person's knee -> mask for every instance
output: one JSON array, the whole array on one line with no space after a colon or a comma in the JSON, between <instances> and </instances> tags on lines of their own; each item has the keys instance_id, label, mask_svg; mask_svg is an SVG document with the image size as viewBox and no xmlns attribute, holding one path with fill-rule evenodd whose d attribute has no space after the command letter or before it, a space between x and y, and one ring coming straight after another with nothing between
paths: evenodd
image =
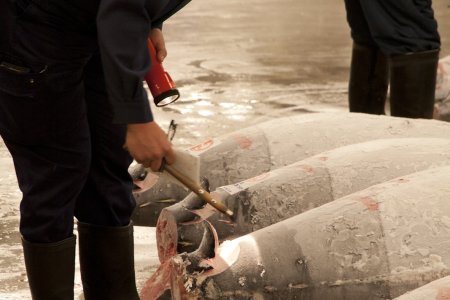
<instances>
[{"instance_id":1,"label":"person's knee","mask_svg":"<svg viewBox=\"0 0 450 300\"><path fill-rule=\"evenodd\" d=\"M70 209L60 208L62 209L52 211L44 208L30 211L21 212L20 228L20 232L24 240L34 243L51 243L63 240L73 235L73 214Z\"/></svg>"}]
</instances>

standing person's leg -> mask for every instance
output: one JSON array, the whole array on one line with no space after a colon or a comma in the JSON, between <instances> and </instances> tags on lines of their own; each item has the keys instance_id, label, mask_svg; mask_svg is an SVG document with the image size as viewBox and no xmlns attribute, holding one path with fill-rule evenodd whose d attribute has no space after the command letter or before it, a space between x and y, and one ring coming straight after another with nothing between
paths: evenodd
<instances>
[{"instance_id":1,"label":"standing person's leg","mask_svg":"<svg viewBox=\"0 0 450 300\"><path fill-rule=\"evenodd\" d=\"M431 5L431 0L392 0L388 1L374 0L360 0L361 5L373 38L382 51L390 57L390 97L391 115L400 117L423 118L433 118L437 66L439 58L440 39L437 28L437 24Z\"/></svg>"},{"instance_id":2,"label":"standing person's leg","mask_svg":"<svg viewBox=\"0 0 450 300\"><path fill-rule=\"evenodd\" d=\"M345 0L345 4L347 15L347 20L351 30L351 35L353 42L350 71L349 86L348 90L349 98L349 108L350 112L358 112L376 114L385 114L384 108L387 95L388 83L388 73L387 58L380 50L372 38L369 28L360 4L360 0Z\"/></svg>"},{"instance_id":3,"label":"standing person's leg","mask_svg":"<svg viewBox=\"0 0 450 300\"><path fill-rule=\"evenodd\" d=\"M87 182L77 201L76 214L78 221L80 265L85 300L106 299L125 299L130 300L139 299L135 283L133 227L130 219L135 206L135 201L132 195L132 179L127 170L132 160L128 152L123 149L126 131L126 125L112 124L112 113L106 92L101 64L99 55L95 55L90 61L85 71L86 102L92 143L92 161Z\"/></svg>"},{"instance_id":4,"label":"standing person's leg","mask_svg":"<svg viewBox=\"0 0 450 300\"><path fill-rule=\"evenodd\" d=\"M43 1L18 2L18 12L15 18L10 50L1 54L3 63L0 69L0 133L12 155L20 188L24 196L20 205L20 231L22 235L24 256L28 279L33 300L73 300L75 252L75 237L73 233L73 221L75 202L84 185L90 162L90 141L85 112L82 78L82 69L90 53L86 49L85 37L64 33L61 26L47 26L57 19L49 17L48 6L41 6Z\"/></svg>"}]
</instances>

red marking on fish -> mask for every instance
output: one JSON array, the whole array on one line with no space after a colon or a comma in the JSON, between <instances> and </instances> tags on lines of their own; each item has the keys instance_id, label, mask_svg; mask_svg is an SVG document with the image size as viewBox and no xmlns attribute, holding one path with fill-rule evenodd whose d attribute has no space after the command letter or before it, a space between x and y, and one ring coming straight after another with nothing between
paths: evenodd
<instances>
[{"instance_id":1,"label":"red marking on fish","mask_svg":"<svg viewBox=\"0 0 450 300\"><path fill-rule=\"evenodd\" d=\"M440 289L436 298L436 300L450 300L450 289L449 287L445 287L441 289Z\"/></svg>"},{"instance_id":2,"label":"red marking on fish","mask_svg":"<svg viewBox=\"0 0 450 300\"><path fill-rule=\"evenodd\" d=\"M192 147L188 150L195 152L199 152L205 150L209 148L214 144L214 140L210 138L202 143Z\"/></svg>"},{"instance_id":3,"label":"red marking on fish","mask_svg":"<svg viewBox=\"0 0 450 300\"><path fill-rule=\"evenodd\" d=\"M314 168L312 166L304 165L298 165L298 169L299 168L304 171L308 173L312 173L314 172Z\"/></svg>"},{"instance_id":4,"label":"red marking on fish","mask_svg":"<svg viewBox=\"0 0 450 300\"><path fill-rule=\"evenodd\" d=\"M163 211L160 215L160 217L156 226L156 236L158 251L158 255L161 262L164 262L176 254L176 246L175 244L177 240L177 228L173 224L168 222L165 216Z\"/></svg>"},{"instance_id":5,"label":"red marking on fish","mask_svg":"<svg viewBox=\"0 0 450 300\"><path fill-rule=\"evenodd\" d=\"M168 221L164 220L160 222L158 222L158 226L157 227L158 231L160 231L166 227L167 223L167 222Z\"/></svg>"},{"instance_id":6,"label":"red marking on fish","mask_svg":"<svg viewBox=\"0 0 450 300\"><path fill-rule=\"evenodd\" d=\"M232 136L238 144L241 149L248 149L250 148L252 144L252 140L247 137L240 134L234 134Z\"/></svg>"},{"instance_id":7,"label":"red marking on fish","mask_svg":"<svg viewBox=\"0 0 450 300\"><path fill-rule=\"evenodd\" d=\"M358 201L365 205L369 210L370 211L375 211L379 210L379 204L371 198L369 197L365 197L357 200Z\"/></svg>"},{"instance_id":8,"label":"red marking on fish","mask_svg":"<svg viewBox=\"0 0 450 300\"><path fill-rule=\"evenodd\" d=\"M319 160L324 161L326 161L330 158L323 156L322 157L318 157Z\"/></svg>"}]
</instances>

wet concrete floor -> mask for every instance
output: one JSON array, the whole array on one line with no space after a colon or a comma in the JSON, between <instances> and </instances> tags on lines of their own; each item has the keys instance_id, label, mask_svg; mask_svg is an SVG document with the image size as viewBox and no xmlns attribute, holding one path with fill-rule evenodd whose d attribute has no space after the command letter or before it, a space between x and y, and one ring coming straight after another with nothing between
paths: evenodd
<instances>
[{"instance_id":1,"label":"wet concrete floor","mask_svg":"<svg viewBox=\"0 0 450 300\"><path fill-rule=\"evenodd\" d=\"M163 26L169 54L164 65L177 84L182 96L178 102L162 109L153 107L155 118L162 128L166 128L172 118L179 124L173 144L179 148L197 143L209 137L214 137L275 117L318 111L346 111L347 84L351 45L343 1L321 0L239 0L217 1L195 0ZM17 187L13 165L5 146L0 142L0 299L5 300L31 299L28 291L18 231L18 207L21 195ZM140 288L158 265L154 236L154 228L139 227L135 228L137 281ZM438 0L433 2L442 38L442 57L450 55L450 1ZM77 295L81 292L80 279L77 265L76 286Z\"/></svg>"}]
</instances>

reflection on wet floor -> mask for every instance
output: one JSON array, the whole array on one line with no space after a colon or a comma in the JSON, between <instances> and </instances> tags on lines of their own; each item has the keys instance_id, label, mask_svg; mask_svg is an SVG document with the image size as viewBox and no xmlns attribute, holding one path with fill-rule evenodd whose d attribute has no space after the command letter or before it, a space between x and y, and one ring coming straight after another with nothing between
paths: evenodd
<instances>
[{"instance_id":1,"label":"reflection on wet floor","mask_svg":"<svg viewBox=\"0 0 450 300\"><path fill-rule=\"evenodd\" d=\"M351 48L351 42L343 2L331 4L330 0L283 0L247 1L231 0L226 2L214 1L205 6L202 1L193 2L164 26L169 55L164 63L181 91L181 99L173 105L162 110L154 109L157 119L164 125L174 118L181 124L178 138L174 141L176 145L183 146L209 137L218 135L274 117L298 113L347 109L347 83ZM444 1L434 2L435 13L440 23L443 56L450 54L450 9ZM219 103L228 103L225 107Z\"/></svg>"}]
</instances>

